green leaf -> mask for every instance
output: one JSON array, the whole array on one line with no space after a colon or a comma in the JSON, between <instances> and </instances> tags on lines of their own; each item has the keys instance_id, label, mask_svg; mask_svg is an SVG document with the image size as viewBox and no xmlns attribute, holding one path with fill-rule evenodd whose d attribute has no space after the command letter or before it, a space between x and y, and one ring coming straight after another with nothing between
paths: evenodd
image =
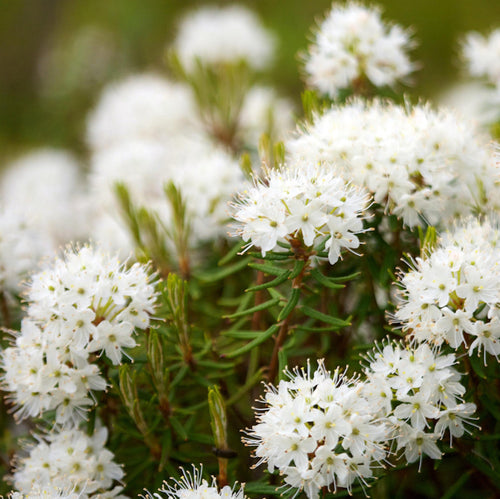
<instances>
[{"instance_id":1,"label":"green leaf","mask_svg":"<svg viewBox=\"0 0 500 499\"><path fill-rule=\"evenodd\" d=\"M225 331L221 333L224 336L237 339L254 339L258 337L262 334L262 331L256 331L252 330L244 331L236 331L228 330L230 331Z\"/></svg>"},{"instance_id":2,"label":"green leaf","mask_svg":"<svg viewBox=\"0 0 500 499\"><path fill-rule=\"evenodd\" d=\"M279 276L283 274L283 273L290 272L286 269L285 269L266 263L259 263L253 262L248 265L248 266L259 271L261 271L268 274Z\"/></svg>"},{"instance_id":3,"label":"green leaf","mask_svg":"<svg viewBox=\"0 0 500 499\"><path fill-rule=\"evenodd\" d=\"M251 257L247 256L238 262L224 268L208 272L195 273L195 277L201 281L206 282L213 282L221 280L245 268L252 261Z\"/></svg>"},{"instance_id":4,"label":"green leaf","mask_svg":"<svg viewBox=\"0 0 500 499\"><path fill-rule=\"evenodd\" d=\"M171 415L170 415L169 419L169 423L182 440L186 441L188 440L188 436L184 429L183 425L180 422L175 416Z\"/></svg>"},{"instance_id":5,"label":"green leaf","mask_svg":"<svg viewBox=\"0 0 500 499\"><path fill-rule=\"evenodd\" d=\"M248 379L246 383L233 394L229 400L227 400L226 405L229 406L236 402L255 385L263 379L263 374L264 368L261 368L252 376Z\"/></svg>"},{"instance_id":6,"label":"green leaf","mask_svg":"<svg viewBox=\"0 0 500 499\"><path fill-rule=\"evenodd\" d=\"M272 336L280 328L276 323L266 330L262 332L260 337L258 337L244 346L230 353L221 355L221 357L228 358L233 358L238 356L249 351L258 345L262 343Z\"/></svg>"},{"instance_id":7,"label":"green leaf","mask_svg":"<svg viewBox=\"0 0 500 499\"><path fill-rule=\"evenodd\" d=\"M268 252L264 258L261 253L253 252L252 252L248 254L252 256L255 258L260 259L264 259L267 261L281 261L291 259L289 258L293 256L293 253L289 251L285 252Z\"/></svg>"},{"instance_id":8,"label":"green leaf","mask_svg":"<svg viewBox=\"0 0 500 499\"><path fill-rule=\"evenodd\" d=\"M279 372L278 376L278 380L280 381L285 378L284 370L287 368L288 362L288 357L285 349L281 348L278 352L278 366L279 364L278 372Z\"/></svg>"},{"instance_id":9,"label":"green leaf","mask_svg":"<svg viewBox=\"0 0 500 499\"><path fill-rule=\"evenodd\" d=\"M202 444L213 445L213 438L211 435L207 435L199 433L190 433L189 437L191 441L200 443Z\"/></svg>"},{"instance_id":10,"label":"green leaf","mask_svg":"<svg viewBox=\"0 0 500 499\"><path fill-rule=\"evenodd\" d=\"M243 241L240 241L232 247L226 254L226 255L219 260L218 265L219 266L223 266L233 259L236 255L242 251L244 245Z\"/></svg>"},{"instance_id":11,"label":"green leaf","mask_svg":"<svg viewBox=\"0 0 500 499\"><path fill-rule=\"evenodd\" d=\"M254 286L245 290L245 292L254 292L266 289L272 287L274 287L282 283L288 279L291 273L291 271L286 271L281 275L272 280L262 284Z\"/></svg>"},{"instance_id":12,"label":"green leaf","mask_svg":"<svg viewBox=\"0 0 500 499\"><path fill-rule=\"evenodd\" d=\"M483 379L487 379L487 377L483 363L482 357L478 355L473 355L471 356L470 357L470 363L474 371L479 377Z\"/></svg>"},{"instance_id":13,"label":"green leaf","mask_svg":"<svg viewBox=\"0 0 500 499\"><path fill-rule=\"evenodd\" d=\"M328 288L333 289L341 289L345 287L345 285L341 284L339 284L331 279L323 275L317 268L313 268L310 272L310 275L319 283Z\"/></svg>"},{"instance_id":14,"label":"green leaf","mask_svg":"<svg viewBox=\"0 0 500 499\"><path fill-rule=\"evenodd\" d=\"M284 308L283 308L278 316L277 321L280 322L286 318L293 311L297 304L299 300L300 296L300 288L293 288L292 291L290 298L288 302Z\"/></svg>"},{"instance_id":15,"label":"green leaf","mask_svg":"<svg viewBox=\"0 0 500 499\"><path fill-rule=\"evenodd\" d=\"M304 260L297 260L291 273L289 277L289 279L295 279L303 270L306 265L307 262Z\"/></svg>"},{"instance_id":16,"label":"green leaf","mask_svg":"<svg viewBox=\"0 0 500 499\"><path fill-rule=\"evenodd\" d=\"M441 498L442 499L451 499L465 484L474 470L469 470L462 475L458 479L446 492Z\"/></svg>"},{"instance_id":17,"label":"green leaf","mask_svg":"<svg viewBox=\"0 0 500 499\"><path fill-rule=\"evenodd\" d=\"M345 276L331 277L327 278L333 282L338 283L340 283L345 282L353 280L361 275L361 272L354 272Z\"/></svg>"},{"instance_id":18,"label":"green leaf","mask_svg":"<svg viewBox=\"0 0 500 499\"><path fill-rule=\"evenodd\" d=\"M271 495L274 496L281 496L282 494L279 486L255 482L250 482L245 485L245 494L253 494L263 496Z\"/></svg>"},{"instance_id":19,"label":"green leaf","mask_svg":"<svg viewBox=\"0 0 500 499\"><path fill-rule=\"evenodd\" d=\"M223 318L227 318L231 319L243 316L252 314L259 311L265 310L273 306L278 304L281 300L278 298L274 298L265 302L245 310L233 313L233 314L223 316Z\"/></svg>"},{"instance_id":20,"label":"green leaf","mask_svg":"<svg viewBox=\"0 0 500 499\"><path fill-rule=\"evenodd\" d=\"M325 314L310 307L304 305L300 308L304 314L310 317L331 325L338 328L349 326L350 322Z\"/></svg>"}]
</instances>

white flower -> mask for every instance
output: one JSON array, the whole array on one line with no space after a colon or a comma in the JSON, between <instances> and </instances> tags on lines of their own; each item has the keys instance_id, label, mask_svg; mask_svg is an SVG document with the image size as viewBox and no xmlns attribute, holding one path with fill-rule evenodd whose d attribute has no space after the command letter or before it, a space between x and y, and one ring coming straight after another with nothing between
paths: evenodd
<instances>
[{"instance_id":1,"label":"white flower","mask_svg":"<svg viewBox=\"0 0 500 499\"><path fill-rule=\"evenodd\" d=\"M234 205L233 217L238 223L236 233L240 235L245 242L249 241L247 247L256 246L261 249L263 256L269 251L277 250L278 242L297 240L312 250L324 243L330 263L334 264L340 257L341 250L357 248L360 243L356 234L363 232L362 215L367 206L368 198L363 192L346 185L344 180L321 166L306 165L299 164L270 171L264 181L239 194L240 202Z\"/></svg>"},{"instance_id":2,"label":"white flower","mask_svg":"<svg viewBox=\"0 0 500 499\"><path fill-rule=\"evenodd\" d=\"M240 5L233 5L225 7L205 7L188 13L181 23L173 46L183 66L190 71L194 69L197 59L207 65L223 63L235 63L244 61L251 67L259 70L265 68L269 63L274 53L274 39L265 29L253 12Z\"/></svg>"},{"instance_id":3,"label":"white flower","mask_svg":"<svg viewBox=\"0 0 500 499\"><path fill-rule=\"evenodd\" d=\"M494 29L487 37L475 32L471 32L467 34L463 43L462 49L470 74L477 77L485 77L494 85L500 89L500 29Z\"/></svg>"},{"instance_id":4,"label":"white flower","mask_svg":"<svg viewBox=\"0 0 500 499\"><path fill-rule=\"evenodd\" d=\"M314 43L310 46L305 62L308 84L322 93L334 98L341 89L350 87L365 76L375 86L393 85L396 81L401 80L416 68L405 53L413 46L408 33L397 25L389 26L383 23L378 9L366 7L351 1L347 5L333 7L315 33Z\"/></svg>"},{"instance_id":5,"label":"white flower","mask_svg":"<svg viewBox=\"0 0 500 499\"><path fill-rule=\"evenodd\" d=\"M67 429L59 432L54 431L44 436L36 435L38 442L30 447L28 457L17 458L13 481L15 488L23 499L51 499L55 498L82 499L97 499L104 496L125 499L125 496L119 494L122 487L112 488L116 480L120 482L124 475L122 468L113 461L114 457L112 453L104 447L107 437L107 428L101 427L91 436L76 428Z\"/></svg>"},{"instance_id":6,"label":"white flower","mask_svg":"<svg viewBox=\"0 0 500 499\"><path fill-rule=\"evenodd\" d=\"M244 440L247 445L255 446L255 456L259 459L257 465L267 463L269 471L279 470L286 484L305 492L309 498L318 497L320 489L324 487L335 490L339 487L351 489L351 485L357 478L362 481L372 476L372 468L386 457L385 443L388 437L387 427L384 421L378 417L377 411L365 395L364 384L356 379L347 379L338 369L331 375L320 360L318 369L312 373L309 364L306 370L295 369L292 373L287 372L289 380L282 380L277 388L269 385L263 401L265 406L258 411L257 422L248 432Z\"/></svg>"},{"instance_id":7,"label":"white flower","mask_svg":"<svg viewBox=\"0 0 500 499\"><path fill-rule=\"evenodd\" d=\"M193 466L192 473L181 468L181 477L178 481L173 479L173 484L165 481L162 487L156 493L146 492L146 496L140 496L144 499L241 499L245 499L244 490L242 486L238 491L234 487L225 486L219 490L216 483L216 478L212 477L211 483L207 482L202 476L203 472L202 468L199 470Z\"/></svg>"},{"instance_id":8,"label":"white flower","mask_svg":"<svg viewBox=\"0 0 500 499\"><path fill-rule=\"evenodd\" d=\"M435 442L439 435L432 433L428 433L403 423L400 427L400 438L398 438L398 450L404 447L404 453L406 461L409 463L419 460L419 471L424 454L433 459L441 459L442 454Z\"/></svg>"}]
</instances>

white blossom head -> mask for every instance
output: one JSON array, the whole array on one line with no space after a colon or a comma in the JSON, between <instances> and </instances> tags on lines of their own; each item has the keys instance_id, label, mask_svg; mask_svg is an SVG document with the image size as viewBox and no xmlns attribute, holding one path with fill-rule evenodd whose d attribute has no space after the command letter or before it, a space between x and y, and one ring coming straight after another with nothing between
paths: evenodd
<instances>
[{"instance_id":1,"label":"white blossom head","mask_svg":"<svg viewBox=\"0 0 500 499\"><path fill-rule=\"evenodd\" d=\"M161 141L170 139L172 135L187 134L196 128L196 115L194 99L189 88L180 84L172 82L158 75L145 73L129 76L123 80L112 84L105 89L98 103L88 118L87 125L87 141L92 151L97 152L113 146L119 146L125 144L131 140L156 140Z\"/></svg>"},{"instance_id":2,"label":"white blossom head","mask_svg":"<svg viewBox=\"0 0 500 499\"><path fill-rule=\"evenodd\" d=\"M445 109L435 111L429 105L401 106L379 100L367 103L359 99L354 99L344 106L333 106L322 115L317 115L312 123L286 144L287 151L292 159L305 160L312 163L320 163L352 180L354 184L366 187L374 196L374 201L382 206L386 213L397 215L407 227L427 224L446 226L450 220L461 215L467 215L481 207L495 190L498 168L494 161L488 138L483 136L474 125Z\"/></svg>"},{"instance_id":3,"label":"white blossom head","mask_svg":"<svg viewBox=\"0 0 500 499\"><path fill-rule=\"evenodd\" d=\"M439 346L445 343L458 350L465 350L470 355L483 352L484 362L488 353L498 358L500 351L500 229L497 222L486 219L482 223L478 220L469 220L458 225L449 233L442 236L436 247L422 257L416 258L411 268L400 276L401 300L395 313L394 318L411 337L415 342L423 342Z\"/></svg>"},{"instance_id":4,"label":"white blossom head","mask_svg":"<svg viewBox=\"0 0 500 499\"><path fill-rule=\"evenodd\" d=\"M115 365L120 363L128 348L136 346L134 335L137 329L146 329L154 312L156 299L155 287L148 267L136 263L128 267L118 260L88 246L75 250L67 250L62 258L58 258L42 271L34 275L26 294L27 302L27 316L22 322L20 332L15 334L13 345L2 352L1 360L3 389L16 407L16 415L20 418L39 416L47 411L55 410L55 422L64 425L76 423L85 418L87 409L93 405L92 392L106 389L106 381L100 374L96 356L104 354Z\"/></svg>"},{"instance_id":5,"label":"white blossom head","mask_svg":"<svg viewBox=\"0 0 500 499\"><path fill-rule=\"evenodd\" d=\"M144 499L240 499L245 499L244 491L243 487L237 490L236 485L232 487L226 485L220 489L217 486L216 478L213 476L210 482L203 478L203 468L197 469L193 464L192 471L186 471L180 467L181 478L177 480L172 478L170 482L164 481L163 486L155 493L151 493L147 491L145 496L140 496Z\"/></svg>"},{"instance_id":6,"label":"white blossom head","mask_svg":"<svg viewBox=\"0 0 500 499\"><path fill-rule=\"evenodd\" d=\"M214 65L228 63L237 63L243 61L250 67L257 70L262 70L269 64L273 56L275 43L273 36L264 28L256 15L245 7L240 5L231 5L223 7L204 7L188 13L181 23L173 47L180 60L181 64L189 71L193 70L198 60L205 65Z\"/></svg>"},{"instance_id":7,"label":"white blossom head","mask_svg":"<svg viewBox=\"0 0 500 499\"><path fill-rule=\"evenodd\" d=\"M0 196L4 205L22 213L28 222L35 224L51 238L55 246L87 238L87 227L85 221L84 183L79 164L73 155L63 150L51 149L39 149L26 154L9 164L0 179Z\"/></svg>"},{"instance_id":8,"label":"white blossom head","mask_svg":"<svg viewBox=\"0 0 500 499\"><path fill-rule=\"evenodd\" d=\"M379 9L366 7L356 2L349 2L345 5L333 7L318 27L314 35L313 43L305 57L305 71L308 85L331 98L335 98L340 90L354 87L365 78L377 87L393 85L415 70L415 66L410 60L406 52L413 46L409 33L397 25L388 25L382 21Z\"/></svg>"},{"instance_id":9,"label":"white blossom head","mask_svg":"<svg viewBox=\"0 0 500 499\"><path fill-rule=\"evenodd\" d=\"M53 499L57 498L80 499L88 499L109 498L126 499L120 493L123 488L119 484L125 476L122 467L114 462L114 454L105 448L108 433L106 428L101 427L90 436L86 433L76 428L66 429L59 432L51 432L44 436L36 435L37 443L29 447L29 455L25 457L18 457L13 475L13 483L21 498L32 499Z\"/></svg>"},{"instance_id":10,"label":"white blossom head","mask_svg":"<svg viewBox=\"0 0 500 499\"><path fill-rule=\"evenodd\" d=\"M319 251L327 251L330 264L337 262L343 250L347 249L354 252L361 244L357 235L363 231L363 218L369 199L365 192L348 185L342 178L321 165L317 166L311 162L270 170L263 181L258 181L251 187L239 194L239 201L234 204L233 218L239 223L235 226L235 235L239 235L247 243L247 248L254 246L260 249L264 257L268 251L280 250L280 243L291 243L293 248L298 245L312 252Z\"/></svg>"},{"instance_id":11,"label":"white blossom head","mask_svg":"<svg viewBox=\"0 0 500 499\"><path fill-rule=\"evenodd\" d=\"M266 464L270 473L277 469L284 478L285 487L304 491L309 499L319 497L320 490L324 487L334 492L339 488L345 488L350 492L353 484L357 479L363 484L373 476L373 468L379 467L386 455L387 428L385 422L378 417L377 413L363 393L363 383L356 378L348 379L338 369L331 373L325 369L323 362L319 360L317 369L313 372L309 364L306 369L295 369L291 372L286 372L288 379L280 381L278 387L267 385L262 408L257 409L257 424L248 430L244 442L248 445L256 447L254 454L258 460L257 465Z\"/></svg>"},{"instance_id":12,"label":"white blossom head","mask_svg":"<svg viewBox=\"0 0 500 499\"><path fill-rule=\"evenodd\" d=\"M385 341L367 355L368 365L365 370L366 380L362 392L380 418L385 420L390 430L388 439L395 441L396 451L402 455L409 464L418 460L420 465L425 454L433 459L440 459L442 454L436 442L444 438L448 432L451 447L453 437L458 438L471 431L463 424L471 424L472 415L476 409L475 404L464 402L465 387L460 382L461 374L453 367L457 362L455 355L440 354L425 344L409 347L399 342Z\"/></svg>"},{"instance_id":13,"label":"white blossom head","mask_svg":"<svg viewBox=\"0 0 500 499\"><path fill-rule=\"evenodd\" d=\"M489 36L484 36L476 32L471 32L467 34L462 45L462 54L466 62L468 70L471 76L485 78L490 84L495 85L500 92L500 28L490 31Z\"/></svg>"}]
</instances>

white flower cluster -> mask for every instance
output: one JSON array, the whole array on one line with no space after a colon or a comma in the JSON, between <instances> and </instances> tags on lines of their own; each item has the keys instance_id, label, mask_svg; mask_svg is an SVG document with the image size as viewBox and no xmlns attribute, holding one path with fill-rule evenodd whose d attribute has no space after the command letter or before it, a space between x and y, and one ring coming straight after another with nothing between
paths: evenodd
<instances>
[{"instance_id":1,"label":"white flower cluster","mask_svg":"<svg viewBox=\"0 0 500 499\"><path fill-rule=\"evenodd\" d=\"M305 491L309 499L318 497L320 488L326 487L334 492L339 488L346 488L350 491L355 480L359 479L363 483L372 476L373 468L379 466L386 456L387 424L377 415L378 409L364 394L364 384L356 379L348 379L337 370L331 375L320 360L317 371L311 374L309 364L307 370L295 369L293 373L287 372L289 380L281 380L277 388L268 385L264 401L265 407L259 411L256 424L248 431L244 441L249 445L256 446L255 455L259 460L257 464L267 463L270 473L277 469L290 487Z\"/></svg>"},{"instance_id":2,"label":"white flower cluster","mask_svg":"<svg viewBox=\"0 0 500 499\"><path fill-rule=\"evenodd\" d=\"M50 485L46 487L40 487L35 485L31 490L23 494L19 492L12 492L8 495L8 499L79 499L81 496L77 493L69 492L62 491L58 488Z\"/></svg>"},{"instance_id":3,"label":"white flower cluster","mask_svg":"<svg viewBox=\"0 0 500 499\"><path fill-rule=\"evenodd\" d=\"M74 499L126 499L120 493L124 487L117 485L113 486L115 481L120 482L124 475L122 468L114 462L114 454L105 448L107 437L107 429L102 427L89 436L84 432L75 428L49 433L45 437L37 436L38 442L32 446L28 456L17 460L16 470L13 475L14 488L19 492L13 494L12 499L53 499L57 498Z\"/></svg>"},{"instance_id":4,"label":"white flower cluster","mask_svg":"<svg viewBox=\"0 0 500 499\"><path fill-rule=\"evenodd\" d=\"M28 302L27 317L23 320L20 333L15 337L15 344L2 352L3 388L17 406L17 415L22 418L29 416L35 417L49 410L56 410L56 422L62 424L79 421L84 415L86 407L93 405L88 393L92 390L105 390L106 382L100 375L91 353L105 354L113 364L119 364L124 353L122 349L135 347L136 343L133 337L136 328L143 329L148 327L155 305L156 295L148 268L137 263L128 269L115 257L110 257L90 247L84 247L77 252L67 250L63 259L57 259L52 266L33 276L27 295Z\"/></svg>"},{"instance_id":5,"label":"white flower cluster","mask_svg":"<svg viewBox=\"0 0 500 499\"><path fill-rule=\"evenodd\" d=\"M245 242L249 241L248 247L255 246L261 249L263 257L268 251L279 250L279 242L297 240L302 244L311 249L322 247L328 251L329 262L333 264L338 260L343 249L354 250L361 244L356 234L363 232L362 216L367 207L369 198L363 191L347 185L343 179L322 166L315 166L311 163L271 170L264 181L259 182L239 195L240 199L234 206L233 218L238 222L236 232Z\"/></svg>"},{"instance_id":6,"label":"white flower cluster","mask_svg":"<svg viewBox=\"0 0 500 499\"><path fill-rule=\"evenodd\" d=\"M495 29L486 37L476 32L468 33L462 47L463 55L468 65L468 70L472 76L480 77L484 77L500 91L500 29Z\"/></svg>"},{"instance_id":7,"label":"white flower cluster","mask_svg":"<svg viewBox=\"0 0 500 499\"><path fill-rule=\"evenodd\" d=\"M224 7L205 7L189 13L182 21L174 44L174 48L184 68L191 72L196 66L197 60L207 65L211 65L244 61L252 68L260 70L266 67L271 61L274 51L274 38L267 32L253 12L240 5L232 5Z\"/></svg>"},{"instance_id":8,"label":"white flower cluster","mask_svg":"<svg viewBox=\"0 0 500 499\"><path fill-rule=\"evenodd\" d=\"M305 66L308 85L335 99L340 90L355 85L357 80L366 78L375 86L393 85L397 80L401 80L416 68L409 59L406 53L413 45L407 32L397 25L388 26L382 21L379 9L365 7L353 1L343 6L334 6L319 26L312 44L306 57Z\"/></svg>"},{"instance_id":9,"label":"white flower cluster","mask_svg":"<svg viewBox=\"0 0 500 499\"><path fill-rule=\"evenodd\" d=\"M433 352L427 344L422 344L415 348L405 348L402 344L394 342L377 347L368 358L370 363L365 372L367 378L362 391L374 411L392 427L389 438L394 439L397 445L396 451L404 450L404 456L408 464L419 460L420 465L424 454L434 459L441 459L441 452L436 443L448 431L451 445L452 437L458 438L468 431L464 426L476 410L476 406L471 403L464 403L462 398L466 389L460 382L461 375L453 366L456 362L455 355L444 355Z\"/></svg>"},{"instance_id":10,"label":"white flower cluster","mask_svg":"<svg viewBox=\"0 0 500 499\"><path fill-rule=\"evenodd\" d=\"M303 159L312 163L323 163L373 193L375 202L383 205L388 213L398 215L408 227L413 227L425 222L435 225L460 215L468 213L485 199L494 199L498 203L499 195L498 168L488 144L488 140L480 135L473 124L462 120L451 112L446 110L433 111L428 105L402 107L378 100L368 103L356 99L343 106L335 106L323 114L316 116L315 121L296 137L287 143L287 149L292 159Z\"/></svg>"},{"instance_id":11,"label":"white flower cluster","mask_svg":"<svg viewBox=\"0 0 500 499\"><path fill-rule=\"evenodd\" d=\"M395 318L411 336L416 341L439 345L447 343L456 350L462 346L472 355L477 348L478 353L484 350L484 361L486 365L486 352L498 357L500 350L500 232L497 224L487 220L482 223L474 220L457 227L454 231L444 236L430 254L417 258L410 270L401 276L402 300L395 314Z\"/></svg>"},{"instance_id":12,"label":"white flower cluster","mask_svg":"<svg viewBox=\"0 0 500 499\"><path fill-rule=\"evenodd\" d=\"M173 485L165 481L161 489L156 493L151 493L148 491L146 496L140 496L144 499L238 499L245 499L243 486L238 490L225 485L222 489L218 489L215 477L212 478L212 482L208 483L202 476L202 468L199 470L193 466L193 471L192 473L181 468L181 476L180 480L173 480Z\"/></svg>"}]
</instances>

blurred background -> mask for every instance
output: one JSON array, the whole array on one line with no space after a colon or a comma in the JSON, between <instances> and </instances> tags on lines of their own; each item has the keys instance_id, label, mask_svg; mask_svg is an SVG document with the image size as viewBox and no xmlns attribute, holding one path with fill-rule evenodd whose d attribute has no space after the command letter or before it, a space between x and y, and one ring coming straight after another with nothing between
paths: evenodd
<instances>
[{"instance_id":1,"label":"blurred background","mask_svg":"<svg viewBox=\"0 0 500 499\"><path fill-rule=\"evenodd\" d=\"M28 148L40 146L66 147L79 154L85 154L83 131L87 113L92 107L101 88L108 82L130 73L147 70L166 71L164 60L166 44L174 38L178 21L186 11L203 4L231 4L236 2L183 0L10 0L2 2L0 17L0 162L1 166ZM420 62L421 68L414 76L414 85L406 91L414 96L432 98L461 76L458 54L458 39L469 29L484 32L500 24L500 0L422 0L416 1L386 0L377 3L383 8L384 18L412 28L417 45L412 58ZM274 31L279 41L278 55L273 70L268 74L269 82L283 94L298 102L302 87L296 54L307 46L311 27L331 5L331 0L248 0L239 2L257 11L266 26Z\"/></svg>"}]
</instances>

